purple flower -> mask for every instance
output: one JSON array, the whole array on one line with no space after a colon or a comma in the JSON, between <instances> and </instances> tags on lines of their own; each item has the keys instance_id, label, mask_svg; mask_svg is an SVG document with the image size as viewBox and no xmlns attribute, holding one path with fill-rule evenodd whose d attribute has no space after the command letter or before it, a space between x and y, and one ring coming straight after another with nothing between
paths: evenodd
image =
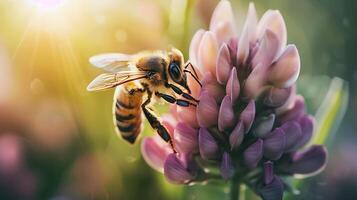
<instances>
[{"instance_id":1,"label":"purple flower","mask_svg":"<svg viewBox=\"0 0 357 200\"><path fill-rule=\"evenodd\" d=\"M283 193L283 180L279 177L296 174L311 174L321 170L326 163L327 153L322 146L314 146L303 151L299 151L312 138L314 119L307 112L305 107L304 98L296 93L295 84L300 71L300 58L297 48L293 45L287 43L287 32L284 20L280 12L276 10L269 10L258 20L254 5L250 3L248 10L247 17L240 34L236 31L232 8L228 0L221 0L214 11L212 17L209 30L200 30L193 36L190 47L190 60L199 71L202 88L189 77L188 81L194 96L200 100L197 107L171 109L171 116L178 122L172 123L174 144L178 153L174 154L166 154L168 145L160 145L153 143L152 147L148 147L150 139L144 139L143 152L144 157L149 164L155 168L161 169L165 159L164 174L169 181L175 183L186 183L205 180L202 176L203 170L209 178L209 172L204 169L207 164L216 166L224 180L239 178L245 178L252 182L249 186L264 199L282 199ZM250 180L250 172L257 174ZM152 151L155 156L150 156L148 151Z\"/></svg>"}]
</instances>

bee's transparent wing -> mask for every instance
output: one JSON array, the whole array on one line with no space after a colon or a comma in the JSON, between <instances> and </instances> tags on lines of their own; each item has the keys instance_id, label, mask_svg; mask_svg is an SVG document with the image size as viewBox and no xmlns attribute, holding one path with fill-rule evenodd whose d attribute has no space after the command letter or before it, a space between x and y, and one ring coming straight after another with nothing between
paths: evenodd
<instances>
[{"instance_id":1,"label":"bee's transparent wing","mask_svg":"<svg viewBox=\"0 0 357 200\"><path fill-rule=\"evenodd\" d=\"M141 71L121 71L123 72L113 73L105 73L98 76L88 85L87 90L90 91L95 91L107 89L112 88L125 83L136 80L148 77L147 72Z\"/></svg>"},{"instance_id":2,"label":"bee's transparent wing","mask_svg":"<svg viewBox=\"0 0 357 200\"><path fill-rule=\"evenodd\" d=\"M89 61L92 65L98 68L102 69L106 71L115 73L118 72L122 71L129 70L130 66L130 62L132 61L133 57L133 55L124 54L116 53L105 53L107 54L102 54L96 55L90 58Z\"/></svg>"}]
</instances>

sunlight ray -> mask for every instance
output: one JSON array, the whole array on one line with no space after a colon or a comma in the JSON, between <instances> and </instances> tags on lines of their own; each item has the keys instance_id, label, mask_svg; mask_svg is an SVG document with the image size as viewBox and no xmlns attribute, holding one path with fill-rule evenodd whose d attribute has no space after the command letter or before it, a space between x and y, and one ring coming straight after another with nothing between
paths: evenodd
<instances>
[{"instance_id":1,"label":"sunlight ray","mask_svg":"<svg viewBox=\"0 0 357 200\"><path fill-rule=\"evenodd\" d=\"M25 40L28 36L28 33L29 35L31 28L32 30L33 26L36 22L37 17L34 18L29 20L23 33L21 36L19 43L17 44L13 54L12 56L12 60L15 60L18 53Z\"/></svg>"}]
</instances>

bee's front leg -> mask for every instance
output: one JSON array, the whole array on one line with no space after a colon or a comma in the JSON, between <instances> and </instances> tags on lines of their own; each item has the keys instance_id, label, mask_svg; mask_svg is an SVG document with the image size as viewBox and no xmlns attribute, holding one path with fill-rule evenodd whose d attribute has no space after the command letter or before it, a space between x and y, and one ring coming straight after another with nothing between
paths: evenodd
<instances>
[{"instance_id":1,"label":"bee's front leg","mask_svg":"<svg viewBox=\"0 0 357 200\"><path fill-rule=\"evenodd\" d=\"M198 105L187 100L181 99L177 99L174 97L170 95L157 92L156 91L155 95L163 99L169 103L174 104L175 102L178 106L187 107L191 105L196 107Z\"/></svg>"},{"instance_id":2,"label":"bee's front leg","mask_svg":"<svg viewBox=\"0 0 357 200\"><path fill-rule=\"evenodd\" d=\"M151 109L147 107L151 101L152 94L151 91L148 91L148 98L141 106L145 116L153 129L155 129L162 139L170 144L175 154L176 152L176 150L174 148L172 139L169 133L166 128L162 125L158 118L155 114Z\"/></svg>"},{"instance_id":3,"label":"bee's front leg","mask_svg":"<svg viewBox=\"0 0 357 200\"><path fill-rule=\"evenodd\" d=\"M169 84L169 85L173 91L177 94L182 96L184 98L188 100L191 100L196 102L197 103L200 101L196 99L189 94L184 92L178 87L172 84Z\"/></svg>"}]
</instances>

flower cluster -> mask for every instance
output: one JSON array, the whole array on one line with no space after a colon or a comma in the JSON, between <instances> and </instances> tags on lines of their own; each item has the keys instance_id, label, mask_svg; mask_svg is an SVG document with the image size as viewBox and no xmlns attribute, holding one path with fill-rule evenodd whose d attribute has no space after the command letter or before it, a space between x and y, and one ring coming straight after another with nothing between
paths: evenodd
<instances>
[{"instance_id":1,"label":"flower cluster","mask_svg":"<svg viewBox=\"0 0 357 200\"><path fill-rule=\"evenodd\" d=\"M300 69L300 60L297 48L293 45L287 45L287 33L284 20L279 11L275 10L268 10L258 22L254 4L250 3L246 20L238 37L237 36L232 8L228 1L222 0L217 6L212 16L209 30L198 30L191 41L190 50L190 60L200 73L202 88L191 79L189 84L194 94L200 101L197 107L182 108L178 107L172 107L170 113L163 118L164 125L169 129L177 153L173 153L169 146L157 136L145 138L142 143L142 153L145 159L150 166L164 173L169 182L179 184L205 181L213 176L207 166L215 166L220 169L220 175L225 180L241 180L264 199L282 199L284 184L282 177L297 174L312 174L322 169L326 162L327 153L324 147L316 145L304 148L312 137L314 122L314 118L307 114L304 102L304 98L296 93L295 85Z\"/></svg>"}]
</instances>

